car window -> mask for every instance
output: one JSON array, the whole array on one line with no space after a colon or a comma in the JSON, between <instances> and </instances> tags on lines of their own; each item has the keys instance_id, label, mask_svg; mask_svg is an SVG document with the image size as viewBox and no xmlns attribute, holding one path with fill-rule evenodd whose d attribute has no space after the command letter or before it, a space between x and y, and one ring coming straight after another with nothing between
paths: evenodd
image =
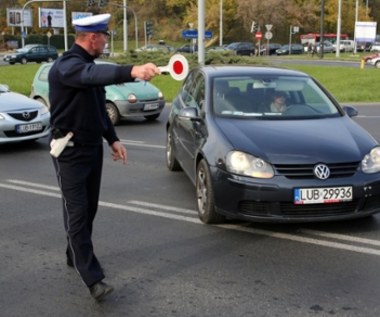
<instances>
[{"instance_id":1,"label":"car window","mask_svg":"<svg viewBox=\"0 0 380 317\"><path fill-rule=\"evenodd\" d=\"M339 115L339 111L335 104L317 84L314 80L308 77L283 76L271 77L261 75L254 77L225 77L215 78L213 84L213 109L216 114L224 116L228 116L264 118L291 118L306 117L313 118Z\"/></svg>"}]
</instances>

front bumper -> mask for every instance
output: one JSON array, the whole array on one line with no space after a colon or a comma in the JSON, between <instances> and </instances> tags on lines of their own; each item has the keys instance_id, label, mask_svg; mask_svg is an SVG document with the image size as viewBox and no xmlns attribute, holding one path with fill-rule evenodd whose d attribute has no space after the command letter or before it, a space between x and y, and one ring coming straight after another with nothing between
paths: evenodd
<instances>
[{"instance_id":1,"label":"front bumper","mask_svg":"<svg viewBox=\"0 0 380 317\"><path fill-rule=\"evenodd\" d=\"M134 103L130 103L126 101L114 101L119 111L119 114L123 117L135 117L148 116L158 114L162 111L165 105L165 100L156 100L152 101L141 101Z\"/></svg>"},{"instance_id":2,"label":"front bumper","mask_svg":"<svg viewBox=\"0 0 380 317\"><path fill-rule=\"evenodd\" d=\"M331 179L322 181L315 179L292 180L282 176L276 176L269 180L260 180L229 174L219 168L211 167L211 172L213 179L215 207L217 212L232 218L257 222L311 222L350 219L363 217L380 212L380 174L366 175L358 172L352 177ZM294 204L294 188L326 187L340 187L343 186L353 186L353 200L346 202L318 204Z\"/></svg>"}]
</instances>

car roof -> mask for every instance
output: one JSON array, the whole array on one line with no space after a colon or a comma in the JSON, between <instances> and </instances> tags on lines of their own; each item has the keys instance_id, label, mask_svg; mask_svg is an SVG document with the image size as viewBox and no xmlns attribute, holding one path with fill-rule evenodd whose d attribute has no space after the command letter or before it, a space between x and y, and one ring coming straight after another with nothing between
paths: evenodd
<instances>
[{"instance_id":1,"label":"car roof","mask_svg":"<svg viewBox=\"0 0 380 317\"><path fill-rule=\"evenodd\" d=\"M238 76L245 75L249 76L253 74L260 75L275 75L305 77L311 77L305 73L299 71L281 68L273 67L262 66L240 65L206 65L196 67L199 69L210 77L218 77L240 75Z\"/></svg>"}]
</instances>

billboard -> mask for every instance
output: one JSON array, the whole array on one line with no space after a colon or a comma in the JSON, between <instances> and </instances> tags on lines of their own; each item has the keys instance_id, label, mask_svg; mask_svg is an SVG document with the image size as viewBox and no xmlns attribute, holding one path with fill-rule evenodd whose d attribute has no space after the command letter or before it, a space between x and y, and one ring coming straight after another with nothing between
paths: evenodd
<instances>
[{"instance_id":1,"label":"billboard","mask_svg":"<svg viewBox=\"0 0 380 317\"><path fill-rule=\"evenodd\" d=\"M72 16L72 21L76 20L77 19L84 18L90 16L91 16L94 14L90 12L72 12L71 18Z\"/></svg>"},{"instance_id":2,"label":"billboard","mask_svg":"<svg viewBox=\"0 0 380 317\"><path fill-rule=\"evenodd\" d=\"M42 28L64 28L64 10L62 9L39 8L39 27Z\"/></svg>"},{"instance_id":3,"label":"billboard","mask_svg":"<svg viewBox=\"0 0 380 317\"><path fill-rule=\"evenodd\" d=\"M355 25L355 38L356 42L375 42L377 30L377 22L361 22L357 21Z\"/></svg>"},{"instance_id":4,"label":"billboard","mask_svg":"<svg viewBox=\"0 0 380 317\"><path fill-rule=\"evenodd\" d=\"M22 9L16 9L10 8L8 9L7 10L7 26L9 27L13 27L15 26L20 27L22 26L22 22L25 27L32 27L32 13L30 9L25 9L24 11L23 22L22 19Z\"/></svg>"}]
</instances>

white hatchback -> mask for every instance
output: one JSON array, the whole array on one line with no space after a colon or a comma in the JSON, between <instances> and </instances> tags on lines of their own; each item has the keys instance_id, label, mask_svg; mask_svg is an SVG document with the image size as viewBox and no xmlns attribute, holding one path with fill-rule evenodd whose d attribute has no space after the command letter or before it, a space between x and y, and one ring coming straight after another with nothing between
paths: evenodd
<instances>
[{"instance_id":1,"label":"white hatchback","mask_svg":"<svg viewBox=\"0 0 380 317\"><path fill-rule=\"evenodd\" d=\"M24 141L35 140L49 135L50 131L50 112L46 106L39 102L21 94L10 91L7 85L0 85L0 144L4 143Z\"/></svg>"}]
</instances>

